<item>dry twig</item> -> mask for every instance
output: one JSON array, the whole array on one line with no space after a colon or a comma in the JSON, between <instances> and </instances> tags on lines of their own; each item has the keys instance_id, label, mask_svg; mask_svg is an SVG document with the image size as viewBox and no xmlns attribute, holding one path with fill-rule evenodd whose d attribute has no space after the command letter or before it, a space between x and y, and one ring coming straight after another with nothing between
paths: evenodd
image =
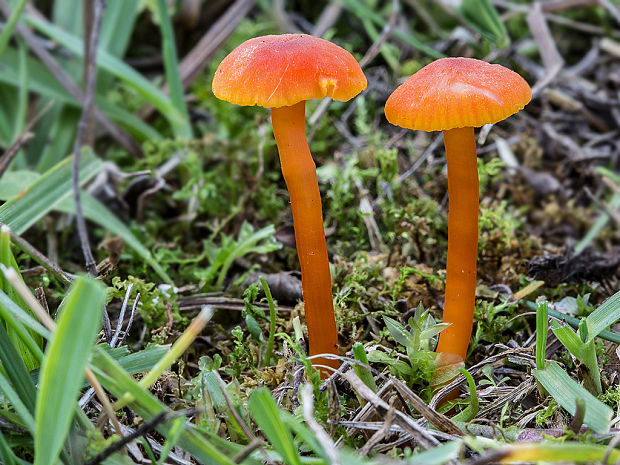
<instances>
[{"instance_id":1,"label":"dry twig","mask_svg":"<svg viewBox=\"0 0 620 465\"><path fill-rule=\"evenodd\" d=\"M74 156L72 170L73 191L76 214L76 220L78 232L87 270L93 276L97 276L97 269L90 245L81 203L79 176L79 170L81 150L84 145L90 123L92 119L94 106L94 97L96 77L96 50L104 9L104 0L95 0L91 33L88 39L84 38L85 57L90 58L84 68L84 78L85 86L82 103L82 113L78 125L77 134L73 150ZM108 319L105 327L107 340L110 341L111 333Z\"/></svg>"},{"instance_id":2,"label":"dry twig","mask_svg":"<svg viewBox=\"0 0 620 465\"><path fill-rule=\"evenodd\" d=\"M415 421L410 417L399 411L395 411L395 417L394 422L406 430L424 448L429 449L440 444L437 440ZM386 415L389 409L389 405L376 394L357 376L353 370L348 371L341 376L348 381L353 389L365 400L369 402L381 415Z\"/></svg>"}]
</instances>

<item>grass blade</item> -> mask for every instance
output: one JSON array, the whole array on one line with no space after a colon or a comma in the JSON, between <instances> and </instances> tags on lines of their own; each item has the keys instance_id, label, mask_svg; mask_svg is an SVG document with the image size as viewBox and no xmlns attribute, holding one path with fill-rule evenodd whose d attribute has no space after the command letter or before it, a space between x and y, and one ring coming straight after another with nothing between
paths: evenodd
<instances>
[{"instance_id":1,"label":"grass blade","mask_svg":"<svg viewBox=\"0 0 620 465\"><path fill-rule=\"evenodd\" d=\"M99 330L105 297L105 288L100 282L88 277L79 277L73 284L61 307L57 328L47 348L40 372L40 385L38 393L35 418L36 424L34 465L51 465L55 463L67 436L75 410L75 403L84 378L84 370L93 347Z\"/></svg>"},{"instance_id":2,"label":"grass blade","mask_svg":"<svg viewBox=\"0 0 620 465\"><path fill-rule=\"evenodd\" d=\"M260 388L253 392L249 399L248 406L253 418L278 453L282 456L283 462L289 465L301 465L301 461L297 447L294 441L290 430L282 420L279 410L268 389Z\"/></svg>"},{"instance_id":3,"label":"grass blade","mask_svg":"<svg viewBox=\"0 0 620 465\"><path fill-rule=\"evenodd\" d=\"M602 388L594 341L583 342L579 336L568 326L561 325L553 319L551 325L552 332L565 347L582 363L586 366L587 370L584 370L584 384L593 394L598 395L602 394Z\"/></svg>"},{"instance_id":4,"label":"grass blade","mask_svg":"<svg viewBox=\"0 0 620 465\"><path fill-rule=\"evenodd\" d=\"M122 237L124 242L131 248L151 266L164 282L172 285L172 280L161 266L153 257L149 250L145 248L138 238L132 233L130 229L101 203L95 198L86 192L82 191L82 201L83 213L85 217L109 231ZM23 184L34 184L41 178L35 173L27 171L7 172L0 182L0 200L5 200L12 197L19 197ZM75 206L72 197L66 195L63 200L53 206L53 210L69 213L75 213ZM0 222L2 216L0 207Z\"/></svg>"},{"instance_id":5,"label":"grass blade","mask_svg":"<svg viewBox=\"0 0 620 465\"><path fill-rule=\"evenodd\" d=\"M537 380L562 407L572 415L576 413L576 401L581 398L585 401L586 409L585 414L584 423L594 430L595 432L603 434L608 432L610 427L610 422L613 415L612 409L600 401L574 380L555 362L548 362L544 369L537 369L533 370L533 374Z\"/></svg>"},{"instance_id":6,"label":"grass blade","mask_svg":"<svg viewBox=\"0 0 620 465\"><path fill-rule=\"evenodd\" d=\"M99 50L96 58L97 66L125 82L132 88L147 102L151 104L166 118L177 135L183 135L186 122L183 116L172 103L169 97L162 93L158 88L142 75L119 59L104 50ZM44 19L27 16L25 18L27 23L43 34L57 42L79 57L83 58L83 47L81 38L62 30Z\"/></svg>"},{"instance_id":7,"label":"grass blade","mask_svg":"<svg viewBox=\"0 0 620 465\"><path fill-rule=\"evenodd\" d=\"M6 324L14 329L20 336L25 343L30 338L32 345L39 350L31 348L36 357L43 359L43 354L36 344L29 332L25 330L24 326L43 337L47 339L50 337L50 332L25 311L21 308L0 289L0 317Z\"/></svg>"},{"instance_id":8,"label":"grass blade","mask_svg":"<svg viewBox=\"0 0 620 465\"><path fill-rule=\"evenodd\" d=\"M606 211L602 211L597 219L586 234L577 244L574 249L575 256L579 254L588 247L605 227L610 220L610 216ZM620 207L620 193L614 193L614 194L610 201L608 206L611 211L617 211Z\"/></svg>"},{"instance_id":9,"label":"grass blade","mask_svg":"<svg viewBox=\"0 0 620 465\"><path fill-rule=\"evenodd\" d=\"M587 341L588 342L592 341L597 335L620 319L620 291L618 291L601 305L585 319L588 334Z\"/></svg>"},{"instance_id":10,"label":"grass blade","mask_svg":"<svg viewBox=\"0 0 620 465\"><path fill-rule=\"evenodd\" d=\"M34 412L36 393L34 384L24 363L20 357L4 327L0 324L0 359L2 362L2 367L6 370L6 374L13 388L15 389L20 400L30 413Z\"/></svg>"},{"instance_id":11,"label":"grass blade","mask_svg":"<svg viewBox=\"0 0 620 465\"><path fill-rule=\"evenodd\" d=\"M139 6L139 2L122 0L107 0L105 14L102 24L99 41L100 47L102 47L114 56L119 57L124 56L132 34Z\"/></svg>"},{"instance_id":12,"label":"grass blade","mask_svg":"<svg viewBox=\"0 0 620 465\"><path fill-rule=\"evenodd\" d=\"M165 406L146 389L141 386L120 367L105 351L98 349L95 353L92 360L92 369L105 387L117 398L123 398L127 395L132 399L129 405L136 413L147 421L165 410ZM209 465L235 465L231 457L242 450L243 446L231 443L214 436L205 436L204 430L198 431L191 424L186 422L183 432L178 440L178 446L190 453L200 462ZM170 422L165 422L158 425L157 430L166 437L171 427ZM213 443L226 449L226 452L221 452ZM252 464L257 462L251 460Z\"/></svg>"},{"instance_id":13,"label":"grass blade","mask_svg":"<svg viewBox=\"0 0 620 465\"><path fill-rule=\"evenodd\" d=\"M460 15L471 27L485 38L499 46L505 46L509 41L505 27L492 3L488 0L463 0L459 8L456 10Z\"/></svg>"},{"instance_id":14,"label":"grass blade","mask_svg":"<svg viewBox=\"0 0 620 465\"><path fill-rule=\"evenodd\" d=\"M179 73L179 66L173 29L168 11L168 5L166 0L156 0L157 11L159 15L160 25L160 30L162 38L162 52L167 83L170 89L170 96L172 103L185 120L185 124L178 128L183 132L176 135L186 138L192 138L192 129L189 123L189 117L186 106L184 92Z\"/></svg>"},{"instance_id":15,"label":"grass blade","mask_svg":"<svg viewBox=\"0 0 620 465\"><path fill-rule=\"evenodd\" d=\"M440 465L452 461L458 461L459 458L463 449L463 442L459 440L455 440L446 443L442 445L415 455L407 460L404 464L409 465Z\"/></svg>"},{"instance_id":16,"label":"grass blade","mask_svg":"<svg viewBox=\"0 0 620 465\"><path fill-rule=\"evenodd\" d=\"M536 313L536 364L537 368L542 369L545 367L545 362L548 326L548 304L545 300L537 304Z\"/></svg>"},{"instance_id":17,"label":"grass blade","mask_svg":"<svg viewBox=\"0 0 620 465\"><path fill-rule=\"evenodd\" d=\"M26 64L28 71L28 91L50 98L59 104L69 105L74 108L80 107L81 103L75 100L55 79L46 67L32 57L27 57ZM97 107L139 139L161 139L161 135L153 128L127 110L113 103L104 95L96 95L96 101ZM0 81L18 89L20 85L19 70L19 59L18 52L10 46L5 52L0 63Z\"/></svg>"},{"instance_id":18,"label":"grass blade","mask_svg":"<svg viewBox=\"0 0 620 465\"><path fill-rule=\"evenodd\" d=\"M18 425L27 429L33 435L35 431L35 420L30 410L23 402L20 396L10 383L8 379L0 372L0 391L10 403L19 418L17 421L21 421L23 425ZM14 420L13 423L18 424Z\"/></svg>"},{"instance_id":19,"label":"grass blade","mask_svg":"<svg viewBox=\"0 0 620 465\"><path fill-rule=\"evenodd\" d=\"M15 465L18 463L17 459L12 450L10 446L7 442L2 433L0 431L0 462L6 465Z\"/></svg>"},{"instance_id":20,"label":"grass blade","mask_svg":"<svg viewBox=\"0 0 620 465\"><path fill-rule=\"evenodd\" d=\"M154 345L149 346L137 352L130 353L125 346L113 349L110 349L109 346L97 346L108 350L110 354L125 371L130 374L142 373L153 368L156 364L165 354L170 348L170 346Z\"/></svg>"},{"instance_id":21,"label":"grass blade","mask_svg":"<svg viewBox=\"0 0 620 465\"><path fill-rule=\"evenodd\" d=\"M18 234L21 234L49 212L65 198L69 197L72 191L71 178L71 168L73 156L66 159L47 172L17 195L9 200L0 207L0 221L8 226ZM98 173L103 164L91 152L85 151L80 166L80 182L84 183Z\"/></svg>"},{"instance_id":22,"label":"grass blade","mask_svg":"<svg viewBox=\"0 0 620 465\"><path fill-rule=\"evenodd\" d=\"M557 462L568 463L616 463L620 457L620 451L605 445L601 445L586 443L563 441L565 442L548 442L538 443L525 443L506 446L496 451L502 458L501 462L518 463L528 463L532 462L541 463L548 462L553 463Z\"/></svg>"},{"instance_id":23,"label":"grass blade","mask_svg":"<svg viewBox=\"0 0 620 465\"><path fill-rule=\"evenodd\" d=\"M548 313L553 317L561 321L565 322L574 328L578 328L581 320L561 312L552 309L548 309ZM615 343L620 345L620 334L609 332L611 331L604 330L599 333L598 337ZM526 301L525 305L532 310L536 310L537 304L530 301Z\"/></svg>"},{"instance_id":24,"label":"grass blade","mask_svg":"<svg viewBox=\"0 0 620 465\"><path fill-rule=\"evenodd\" d=\"M364 366L359 365L355 364L353 368L355 372L360 378L372 391L376 393L378 389L373 376L370 370ZM369 363L365 349L363 344L357 341L352 348L354 359L366 365L369 365Z\"/></svg>"},{"instance_id":25,"label":"grass blade","mask_svg":"<svg viewBox=\"0 0 620 465\"><path fill-rule=\"evenodd\" d=\"M28 2L28 0L19 0L19 2L16 6L12 11L10 16L4 25L4 26L0 32L0 56L2 55L9 41L12 36L16 26L26 5Z\"/></svg>"},{"instance_id":26,"label":"grass blade","mask_svg":"<svg viewBox=\"0 0 620 465\"><path fill-rule=\"evenodd\" d=\"M44 340L35 333L28 334L20 324L13 325L11 322L7 322L6 331L18 352L21 359L25 364L28 371L38 368L42 357L41 348ZM11 249L10 228L3 224L0 228L0 263L2 270L10 268L18 270L18 266ZM0 277L0 290L6 292L9 299L24 308L28 308L3 273ZM17 271L17 278L23 283L22 275Z\"/></svg>"}]
</instances>

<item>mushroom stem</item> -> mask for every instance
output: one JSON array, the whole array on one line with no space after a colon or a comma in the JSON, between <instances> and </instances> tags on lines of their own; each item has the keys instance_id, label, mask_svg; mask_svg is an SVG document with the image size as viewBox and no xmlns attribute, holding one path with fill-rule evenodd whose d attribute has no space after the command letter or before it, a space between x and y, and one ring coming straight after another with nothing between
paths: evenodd
<instances>
[{"instance_id":1,"label":"mushroom stem","mask_svg":"<svg viewBox=\"0 0 620 465\"><path fill-rule=\"evenodd\" d=\"M478 234L479 188L475 139L473 127L444 130L444 142L447 156L449 205L447 270L445 304L443 314L443 322L452 324L440 333L437 352L444 353L443 364L464 361L472 332L475 300L476 272Z\"/></svg>"},{"instance_id":2,"label":"mushroom stem","mask_svg":"<svg viewBox=\"0 0 620 465\"><path fill-rule=\"evenodd\" d=\"M337 354L338 338L333 306L330 271L325 238L320 195L315 165L308 146L305 131L305 100L294 105L272 109L272 118L273 130L278 149L283 175L289 192L294 225L297 250L301 267L305 317L308 333L310 356L324 353ZM320 358L312 361L314 365L327 365L337 369L338 361Z\"/></svg>"}]
</instances>

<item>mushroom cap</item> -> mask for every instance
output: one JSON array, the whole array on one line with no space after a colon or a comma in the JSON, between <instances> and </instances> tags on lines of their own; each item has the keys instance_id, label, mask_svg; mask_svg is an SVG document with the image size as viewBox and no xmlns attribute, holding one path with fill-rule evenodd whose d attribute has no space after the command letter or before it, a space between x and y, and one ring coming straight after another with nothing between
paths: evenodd
<instances>
[{"instance_id":1,"label":"mushroom cap","mask_svg":"<svg viewBox=\"0 0 620 465\"><path fill-rule=\"evenodd\" d=\"M422 68L394 91L388 99L385 106L385 115L389 123L414 130L435 131L466 127L478 127L488 123L495 123L504 119L522 109L531 100L531 89L525 80L518 74L500 65L487 63L476 59L459 57L439 59Z\"/></svg>"},{"instance_id":2,"label":"mushroom cap","mask_svg":"<svg viewBox=\"0 0 620 465\"><path fill-rule=\"evenodd\" d=\"M330 97L335 100L347 101L366 88L367 82L359 64L349 52L326 40L303 34L285 34L257 37L244 42L231 52L218 66L212 84L212 90L216 97L234 104L249 106L278 107L291 106L301 101L316 98Z\"/></svg>"}]
</instances>

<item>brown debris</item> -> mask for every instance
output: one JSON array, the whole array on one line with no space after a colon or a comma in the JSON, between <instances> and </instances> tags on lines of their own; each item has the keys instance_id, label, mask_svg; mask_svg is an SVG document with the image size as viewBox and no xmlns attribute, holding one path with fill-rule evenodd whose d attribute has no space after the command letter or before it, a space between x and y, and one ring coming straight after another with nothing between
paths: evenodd
<instances>
[{"instance_id":1,"label":"brown debris","mask_svg":"<svg viewBox=\"0 0 620 465\"><path fill-rule=\"evenodd\" d=\"M566 254L560 255L552 255L546 254L532 259L528 264L528 276L538 280L544 280L548 286L555 286L561 283L576 284L588 281L600 282L611 277L617 273L620 262L620 254L616 253L611 256L600 254L589 249L577 255Z\"/></svg>"}]
</instances>

